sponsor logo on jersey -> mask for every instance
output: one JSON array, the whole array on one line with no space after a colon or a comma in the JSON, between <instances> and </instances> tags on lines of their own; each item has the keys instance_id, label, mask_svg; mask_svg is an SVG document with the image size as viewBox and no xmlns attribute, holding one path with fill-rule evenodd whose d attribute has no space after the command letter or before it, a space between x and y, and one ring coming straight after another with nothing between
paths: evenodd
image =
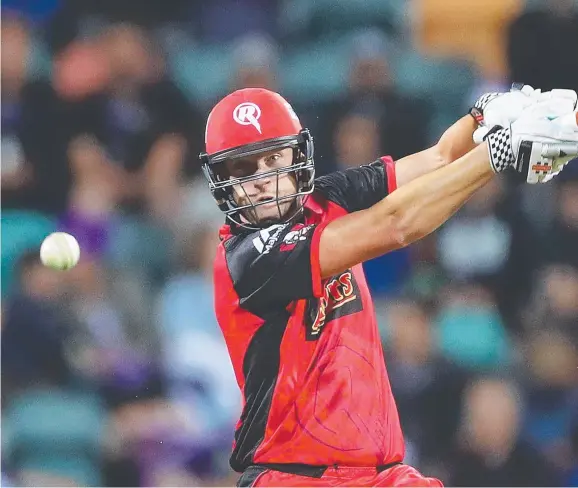
<instances>
[{"instance_id":1,"label":"sponsor logo on jersey","mask_svg":"<svg viewBox=\"0 0 578 488\"><path fill-rule=\"evenodd\" d=\"M310 301L305 320L306 322L306 340L311 341L318 340L322 331L328 323L335 319L361 311L363 308L358 286L352 271L349 270L327 281L324 290L324 295L317 300Z\"/></svg>"},{"instance_id":2,"label":"sponsor logo on jersey","mask_svg":"<svg viewBox=\"0 0 578 488\"><path fill-rule=\"evenodd\" d=\"M301 223L301 226L295 228L291 231L286 234L280 247L280 251L289 251L293 249L299 242L307 240L307 234L311 231L314 226L313 225L303 226Z\"/></svg>"},{"instance_id":3,"label":"sponsor logo on jersey","mask_svg":"<svg viewBox=\"0 0 578 488\"><path fill-rule=\"evenodd\" d=\"M260 231L258 235L252 241L254 246L260 254L268 254L275 245L278 240L280 235L283 230L289 224L280 224L278 225L274 225Z\"/></svg>"}]
</instances>

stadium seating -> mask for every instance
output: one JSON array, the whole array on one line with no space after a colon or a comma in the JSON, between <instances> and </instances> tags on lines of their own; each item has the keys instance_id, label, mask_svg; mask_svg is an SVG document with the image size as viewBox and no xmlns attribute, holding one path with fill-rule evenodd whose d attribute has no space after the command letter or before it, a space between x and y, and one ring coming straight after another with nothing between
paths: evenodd
<instances>
[{"instance_id":1,"label":"stadium seating","mask_svg":"<svg viewBox=\"0 0 578 488\"><path fill-rule=\"evenodd\" d=\"M447 57L426 57L413 50L408 50L397 55L391 64L397 88L403 93L419 97L431 103L434 108L434 116L431 127L431 136L435 139L443 130L449 126L465 113L466 108L466 101L473 88L476 78L476 68L468 61Z\"/></svg>"},{"instance_id":2,"label":"stadium seating","mask_svg":"<svg viewBox=\"0 0 578 488\"><path fill-rule=\"evenodd\" d=\"M169 51L168 63L174 80L184 93L203 106L207 106L228 90L232 74L231 51L228 46L220 45L196 45L192 43L180 45L178 49Z\"/></svg>"},{"instance_id":3,"label":"stadium seating","mask_svg":"<svg viewBox=\"0 0 578 488\"><path fill-rule=\"evenodd\" d=\"M496 370L508 366L512 359L512 348L501 318L496 312L482 308L476 308L456 306L448 309L443 309L437 319L437 338L439 346L445 357L470 370Z\"/></svg>"},{"instance_id":4,"label":"stadium seating","mask_svg":"<svg viewBox=\"0 0 578 488\"><path fill-rule=\"evenodd\" d=\"M14 266L22 254L28 249L39 248L42 241L47 235L56 230L56 223L55 219L49 217L38 213L22 210L4 210L1 219L2 231L1 254L1 265L2 297L6 296L12 290L14 275Z\"/></svg>"},{"instance_id":5,"label":"stadium seating","mask_svg":"<svg viewBox=\"0 0 578 488\"><path fill-rule=\"evenodd\" d=\"M18 471L43 472L73 480L80 486L97 486L103 484L99 474L101 450L100 445L104 419L104 411L96 398L90 395L54 389L29 390L16 398L7 405L3 416L2 427L2 436L3 458L8 460L11 467Z\"/></svg>"},{"instance_id":6,"label":"stadium seating","mask_svg":"<svg viewBox=\"0 0 578 488\"><path fill-rule=\"evenodd\" d=\"M386 32L395 37L402 38L407 26L407 13L406 2L398 0L318 0L314 2L309 0L287 0L283 6L280 17L280 28L286 32L289 40L305 39L309 40L339 36L361 27L366 28L372 26L382 28Z\"/></svg>"}]
</instances>

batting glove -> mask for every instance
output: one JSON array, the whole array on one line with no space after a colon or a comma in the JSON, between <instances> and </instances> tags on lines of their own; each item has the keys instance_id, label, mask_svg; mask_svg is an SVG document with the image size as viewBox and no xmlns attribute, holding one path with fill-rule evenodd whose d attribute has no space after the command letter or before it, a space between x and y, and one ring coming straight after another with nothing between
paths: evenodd
<instances>
[{"instance_id":1,"label":"batting glove","mask_svg":"<svg viewBox=\"0 0 578 488\"><path fill-rule=\"evenodd\" d=\"M539 89L535 89L528 85L514 84L509 92L501 93L486 93L479 98L469 112L479 125L474 133L473 138L474 142L481 143L494 126L508 127L520 117L524 111L534 105L539 104L545 116L557 117L570 110L576 109L578 102L578 94L572 90L559 89L543 92Z\"/></svg>"},{"instance_id":2,"label":"batting glove","mask_svg":"<svg viewBox=\"0 0 578 488\"><path fill-rule=\"evenodd\" d=\"M545 183L560 173L567 163L578 156L578 112L566 110L565 115L557 116L544 115L545 109L538 103L523 112L519 119L506 128L495 127L486 137L489 151L491 165L496 174L512 167L530 184ZM558 112L562 110L564 103L561 99L556 102ZM550 104L552 101L546 101L542 104ZM567 109L571 101L567 101Z\"/></svg>"}]
</instances>

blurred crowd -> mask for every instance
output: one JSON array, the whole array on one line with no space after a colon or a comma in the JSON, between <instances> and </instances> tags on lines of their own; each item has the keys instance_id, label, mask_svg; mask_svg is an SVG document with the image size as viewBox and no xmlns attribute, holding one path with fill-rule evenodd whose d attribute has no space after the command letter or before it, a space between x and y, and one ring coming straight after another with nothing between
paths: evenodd
<instances>
[{"instance_id":1,"label":"blurred crowd","mask_svg":"<svg viewBox=\"0 0 578 488\"><path fill-rule=\"evenodd\" d=\"M317 174L369 162L386 153L397 158L426 148L486 90L507 90L513 80L544 88L578 88L578 5L572 0L198 0L4 0L1 25L2 243L1 369L2 381L2 486L231 486L237 481L227 462L240 408L240 395L212 308L212 263L222 218L201 176L196 156L203 148L204 121L212 103L236 87L259 86L282 91L315 137ZM578 161L551 184L531 188L506 179L494 179L438 232L415 245L365 264L375 300L387 363L407 442L407 462L453 486L578 486ZM76 235L83 251L80 264L69 272L54 272L38 263L38 248L45 235L58 229Z\"/></svg>"}]
</instances>

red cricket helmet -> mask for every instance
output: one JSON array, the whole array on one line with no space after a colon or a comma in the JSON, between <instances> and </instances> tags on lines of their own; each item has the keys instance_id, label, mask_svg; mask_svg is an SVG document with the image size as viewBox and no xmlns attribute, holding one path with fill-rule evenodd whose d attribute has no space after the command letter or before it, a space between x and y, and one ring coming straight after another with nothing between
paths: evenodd
<instances>
[{"instance_id":1,"label":"red cricket helmet","mask_svg":"<svg viewBox=\"0 0 578 488\"><path fill-rule=\"evenodd\" d=\"M247 88L233 92L221 100L212 110L208 117L205 136L206 152L200 154L203 171L208 180L210 189L219 207L233 222L246 227L251 227L239 221L238 217L241 211L269 202L255 202L241 207L236 204L233 197L233 186L261 178L293 173L297 183L297 192L280 198L277 194L276 202L292 199L297 199L297 211L300 211L304 202L303 196L313 192L314 180L313 141L308 130L303 128L291 105L280 94L261 88ZM293 149L293 162L291 166L245 177L233 178L226 171L225 161L252 155L267 151L289 147ZM293 212L287 220L294 217L297 212Z\"/></svg>"}]
</instances>

